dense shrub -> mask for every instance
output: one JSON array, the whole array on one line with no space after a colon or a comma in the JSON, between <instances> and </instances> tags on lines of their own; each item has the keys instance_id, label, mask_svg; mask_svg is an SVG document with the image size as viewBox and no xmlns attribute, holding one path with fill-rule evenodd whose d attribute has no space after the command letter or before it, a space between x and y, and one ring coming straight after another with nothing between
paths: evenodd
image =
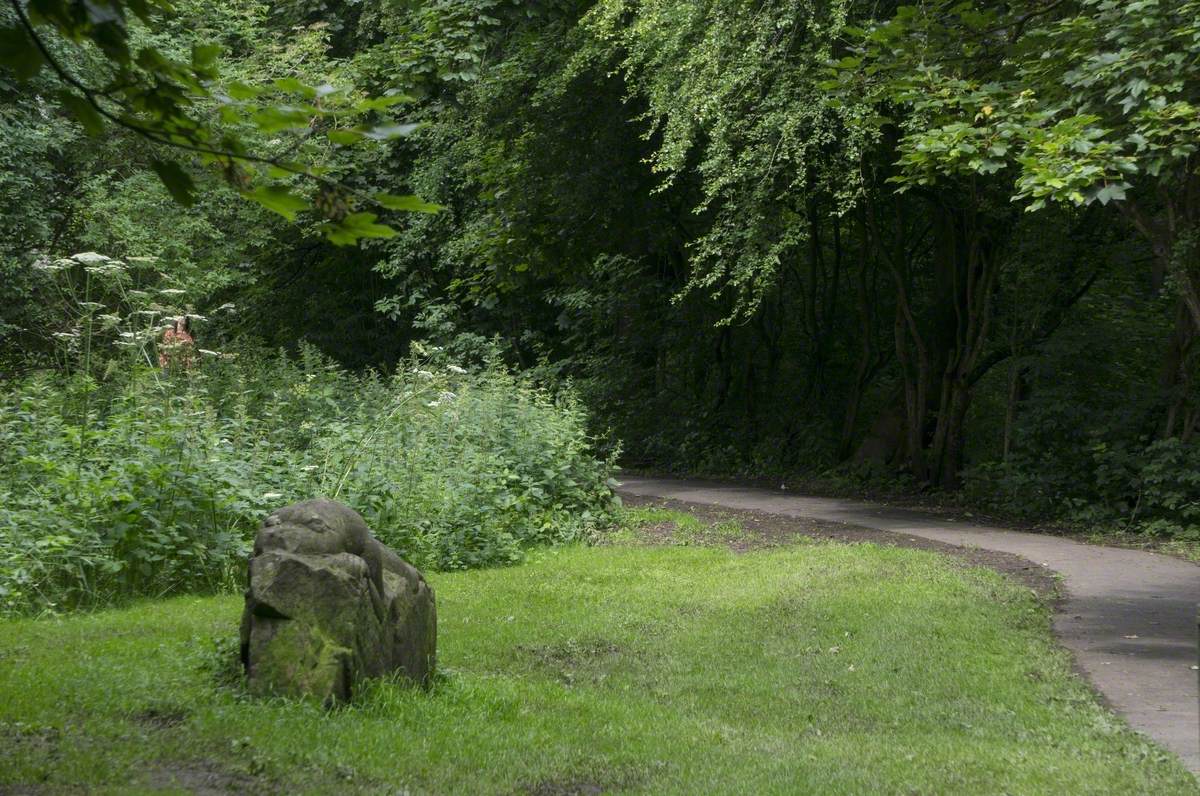
<instances>
[{"instance_id":1,"label":"dense shrub","mask_svg":"<svg viewBox=\"0 0 1200 796\"><path fill-rule=\"evenodd\" d=\"M0 609L7 613L105 604L123 596L225 588L238 583L253 531L267 510L317 494L337 498L358 509L380 537L420 567L456 568L513 562L531 545L584 538L611 508L610 464L591 455L583 411L571 395L554 396L493 365L477 373L412 364L392 377L348 375L308 348L299 356L244 354L240 359L206 357L201 368L169 375L142 367L99 384L84 376L36 375L8 385L0 396Z\"/></svg>"},{"instance_id":2,"label":"dense shrub","mask_svg":"<svg viewBox=\"0 0 1200 796\"><path fill-rule=\"evenodd\" d=\"M966 496L973 501L1025 519L1053 518L1095 527L1118 528L1132 532L1200 541L1200 445L1171 438L1132 444L1127 441L1080 440L1075 447L1062 446L1051 455L1019 452L1008 461L982 464L966 472Z\"/></svg>"}]
</instances>

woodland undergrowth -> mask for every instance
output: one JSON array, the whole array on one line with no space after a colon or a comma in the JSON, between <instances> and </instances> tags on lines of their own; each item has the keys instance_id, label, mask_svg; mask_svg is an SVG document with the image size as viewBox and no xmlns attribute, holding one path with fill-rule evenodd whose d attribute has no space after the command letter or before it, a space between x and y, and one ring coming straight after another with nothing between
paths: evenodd
<instances>
[{"instance_id":1,"label":"woodland undergrowth","mask_svg":"<svg viewBox=\"0 0 1200 796\"><path fill-rule=\"evenodd\" d=\"M89 288L62 336L60 367L31 372L6 383L0 396L0 614L33 613L103 606L132 597L237 588L256 527L268 511L298 500L326 495L360 511L377 537L422 568L459 569L518 562L530 546L585 539L606 521L615 502L611 489L612 459L597 458L582 406L568 389L548 391L490 361L467 371L431 347L414 346L414 354L392 373L349 374L308 345L294 353L265 351L243 344L239 350L194 350L188 358L161 368L153 350L174 289L123 290L131 265L91 254L46 265L57 280L82 273Z\"/></svg>"}]
</instances>

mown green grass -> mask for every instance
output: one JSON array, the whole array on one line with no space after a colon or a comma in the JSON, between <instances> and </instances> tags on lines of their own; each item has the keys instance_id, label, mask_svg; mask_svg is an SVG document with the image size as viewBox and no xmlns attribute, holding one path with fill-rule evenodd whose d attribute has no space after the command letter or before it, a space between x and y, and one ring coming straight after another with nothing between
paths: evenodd
<instances>
[{"instance_id":1,"label":"mown green grass","mask_svg":"<svg viewBox=\"0 0 1200 796\"><path fill-rule=\"evenodd\" d=\"M389 682L368 688L350 706L331 712L303 702L249 700L206 670L214 640L234 635L242 601L237 597L179 598L88 616L0 623L0 785L41 785L50 793L86 786L96 792L152 791L176 784L277 792L544 793L921 793L1195 793L1196 782L1177 762L1127 729L1097 703L1049 637L1046 612L1028 592L988 572L961 570L933 554L892 548L812 544L744 554L692 546L568 548L539 553L521 567L432 576L439 602L441 678L429 694Z\"/></svg>"}]
</instances>

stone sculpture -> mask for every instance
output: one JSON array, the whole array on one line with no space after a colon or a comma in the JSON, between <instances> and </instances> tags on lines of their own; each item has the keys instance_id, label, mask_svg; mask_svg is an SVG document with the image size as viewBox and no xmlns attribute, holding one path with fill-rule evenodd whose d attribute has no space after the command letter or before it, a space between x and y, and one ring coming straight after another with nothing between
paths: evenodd
<instances>
[{"instance_id":1,"label":"stone sculpture","mask_svg":"<svg viewBox=\"0 0 1200 796\"><path fill-rule=\"evenodd\" d=\"M249 566L249 581L241 627L241 655L251 691L262 694L311 695L329 704L348 700L361 679L398 671L417 684L428 685L434 673L436 657L436 614L434 594L419 571L373 537L361 516L348 507L328 499L308 500L279 509L267 517L258 532Z\"/></svg>"}]
</instances>

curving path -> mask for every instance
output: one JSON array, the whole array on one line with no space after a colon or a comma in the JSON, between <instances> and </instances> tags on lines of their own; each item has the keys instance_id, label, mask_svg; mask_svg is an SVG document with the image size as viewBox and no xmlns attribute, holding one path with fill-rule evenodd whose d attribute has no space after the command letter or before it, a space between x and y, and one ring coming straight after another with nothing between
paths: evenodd
<instances>
[{"instance_id":1,"label":"curving path","mask_svg":"<svg viewBox=\"0 0 1200 796\"><path fill-rule=\"evenodd\" d=\"M1133 727L1178 754L1189 769L1200 774L1200 711L1198 705L1197 639L1197 608L1200 603L1200 566L1154 553L1085 544L1058 537L1013 531L943 518L927 513L850 500L801 496L783 492L710 482L626 476L619 492L846 523L955 544L1017 554L1058 572L1065 581L1065 597L1055 608L1054 630L1098 690Z\"/></svg>"}]
</instances>

